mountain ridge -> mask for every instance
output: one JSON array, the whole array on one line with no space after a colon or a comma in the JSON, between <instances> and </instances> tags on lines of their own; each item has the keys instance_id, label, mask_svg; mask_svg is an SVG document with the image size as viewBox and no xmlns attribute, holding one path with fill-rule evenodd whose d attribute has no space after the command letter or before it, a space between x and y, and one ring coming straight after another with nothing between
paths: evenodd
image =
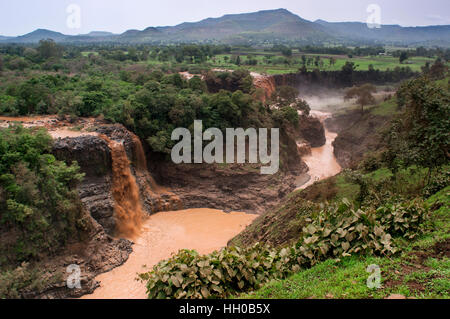
<instances>
[{"instance_id":1,"label":"mountain ridge","mask_svg":"<svg viewBox=\"0 0 450 319\"><path fill-rule=\"evenodd\" d=\"M364 22L329 22L319 19L313 22L302 18L286 9L264 10L250 13L226 14L218 18L208 18L195 22L184 22L174 26L168 26L148 27L143 30L130 29L120 34L115 34L105 31L93 31L87 34L79 35L65 35L61 33L45 29L38 29L30 33L16 37L0 37L0 43L36 43L43 39L52 39L58 42L99 42L140 43L170 44L177 43L242 43L247 44L270 43L323 44L377 44L381 43L394 44L422 44L450 46L450 25L410 27L402 27L398 25L383 25L378 29L370 29Z\"/></svg>"}]
</instances>

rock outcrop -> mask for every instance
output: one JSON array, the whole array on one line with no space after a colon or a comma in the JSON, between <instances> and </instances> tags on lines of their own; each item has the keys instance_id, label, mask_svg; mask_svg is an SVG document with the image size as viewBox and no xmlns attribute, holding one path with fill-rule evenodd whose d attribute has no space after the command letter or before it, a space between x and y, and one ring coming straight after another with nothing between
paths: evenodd
<instances>
[{"instance_id":1,"label":"rock outcrop","mask_svg":"<svg viewBox=\"0 0 450 319\"><path fill-rule=\"evenodd\" d=\"M377 132L390 120L388 118L367 113L363 115L358 111L352 111L336 116L326 120L325 124L329 130L339 134L333 143L334 153L339 164L344 168L355 168L363 158L365 153L375 150L379 148L380 140Z\"/></svg>"},{"instance_id":2,"label":"rock outcrop","mask_svg":"<svg viewBox=\"0 0 450 319\"><path fill-rule=\"evenodd\" d=\"M300 158L296 142L294 138L295 134L294 128L289 128L280 132L280 160L281 164L280 171L273 175L260 175L260 165L256 164L183 164L177 165L157 154L152 154L147 157L156 159L148 162L150 169L154 174L159 184L167 187L179 197L185 208L213 208L228 211L242 211L259 214L279 203L282 198L297 187L296 180L307 172L308 168Z\"/></svg>"},{"instance_id":3,"label":"rock outcrop","mask_svg":"<svg viewBox=\"0 0 450 319\"><path fill-rule=\"evenodd\" d=\"M325 130L323 124L319 119L312 117L300 116L299 127L297 131L297 136L301 138L310 144L310 146L314 148L323 146L326 142Z\"/></svg>"},{"instance_id":4,"label":"rock outcrop","mask_svg":"<svg viewBox=\"0 0 450 319\"><path fill-rule=\"evenodd\" d=\"M125 263L132 251L132 242L125 239L115 239L105 233L103 227L96 222L93 218L88 217L89 223L91 229L85 240L69 243L62 253L58 255L34 265L35 269L41 270L44 274L40 279L44 286L27 291L21 291L22 297L28 299L53 299L76 298L92 293L95 289L99 287L100 283L95 280L96 276L102 273L107 272ZM80 284L81 288L69 288L67 284L69 278L72 274L67 267L72 265L78 265L80 272Z\"/></svg>"}]
</instances>

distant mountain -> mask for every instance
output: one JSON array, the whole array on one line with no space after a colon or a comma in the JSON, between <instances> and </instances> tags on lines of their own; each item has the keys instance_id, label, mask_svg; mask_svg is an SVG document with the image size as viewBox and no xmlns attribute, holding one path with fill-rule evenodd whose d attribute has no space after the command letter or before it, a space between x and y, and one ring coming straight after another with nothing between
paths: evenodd
<instances>
[{"instance_id":1,"label":"distant mountain","mask_svg":"<svg viewBox=\"0 0 450 319\"><path fill-rule=\"evenodd\" d=\"M88 34L85 36L96 37L106 37L113 36L115 35L111 32L101 31L93 31Z\"/></svg>"},{"instance_id":2,"label":"distant mountain","mask_svg":"<svg viewBox=\"0 0 450 319\"><path fill-rule=\"evenodd\" d=\"M450 47L450 26L408 27L403 27L396 25L384 25L378 29L369 29L365 23L357 22L339 22L333 23L320 20L313 22L303 19L285 9L268 10L251 13L225 15L219 18L210 18L192 23L183 23L175 26L159 27L150 27L143 30L129 30L120 35L116 35L109 32L95 31L85 35L69 36L56 32L40 29L26 35L15 38L4 39L1 43L35 43L42 39L52 39L58 42L81 42L148 43L162 44L177 43L200 43L261 44L270 43L313 44L385 44L408 45L437 45Z\"/></svg>"},{"instance_id":3,"label":"distant mountain","mask_svg":"<svg viewBox=\"0 0 450 319\"><path fill-rule=\"evenodd\" d=\"M151 27L142 31L134 30L129 30L119 36L119 40L133 42L153 42L157 41L164 42L231 42L274 41L280 42L287 41L303 41L308 42L318 39L326 39L331 37L312 22L303 19L284 9L261 11L253 13L225 15L219 18L210 18L194 23L183 23L173 27Z\"/></svg>"},{"instance_id":4,"label":"distant mountain","mask_svg":"<svg viewBox=\"0 0 450 319\"><path fill-rule=\"evenodd\" d=\"M398 25L383 25L379 28L369 28L366 23L356 22L327 22L322 20L318 20L314 22L323 27L324 32L332 32L337 39L344 41L352 40L358 43L378 43L387 44L389 43L396 44L400 43L405 44L425 44L446 46L450 46L450 25L418 27L402 27Z\"/></svg>"},{"instance_id":5,"label":"distant mountain","mask_svg":"<svg viewBox=\"0 0 450 319\"><path fill-rule=\"evenodd\" d=\"M0 41L4 41L10 39L14 38L13 37L1 36L0 34Z\"/></svg>"},{"instance_id":6,"label":"distant mountain","mask_svg":"<svg viewBox=\"0 0 450 319\"><path fill-rule=\"evenodd\" d=\"M8 39L7 42L22 43L36 43L43 39L52 39L56 42L62 42L69 38L70 36L65 35L61 33L48 30L44 29L38 29L34 31L25 35L14 38Z\"/></svg>"}]
</instances>

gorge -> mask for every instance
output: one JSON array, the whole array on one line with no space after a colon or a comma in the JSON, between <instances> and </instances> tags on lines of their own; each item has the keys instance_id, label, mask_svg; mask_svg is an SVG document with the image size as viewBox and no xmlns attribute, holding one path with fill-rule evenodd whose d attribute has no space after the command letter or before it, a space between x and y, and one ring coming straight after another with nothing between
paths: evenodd
<instances>
[{"instance_id":1,"label":"gorge","mask_svg":"<svg viewBox=\"0 0 450 319\"><path fill-rule=\"evenodd\" d=\"M306 187L317 180L339 173L340 167L335 161L331 144L336 136L324 129L323 122L328 114L312 111L312 117L305 117L295 132L282 132L280 139L285 151L282 155L283 169L275 175L261 175L258 165L240 164L183 164L177 165L144 148L139 138L123 126L89 118L81 119L76 123L68 123L52 117L30 118L5 118L8 122L21 121L25 127L44 126L55 139L52 152L59 159L68 162L77 161L85 176L79 188L79 194L84 206L95 222L98 231L112 248L106 252L96 251L97 257L88 253L71 255L87 275L83 277L81 291L69 291L63 287L51 287L40 296L53 297L67 296L88 298L145 298L145 287L135 279L137 273L150 270L152 266L182 249L194 249L203 254L225 247L229 240L245 229L258 215L276 205L289 193L299 187ZM261 76L258 78L268 97L275 88L274 78ZM312 150L309 155L299 152L299 142L304 143ZM92 267L94 258L98 259L96 268ZM113 263L109 258L117 258Z\"/></svg>"}]
</instances>

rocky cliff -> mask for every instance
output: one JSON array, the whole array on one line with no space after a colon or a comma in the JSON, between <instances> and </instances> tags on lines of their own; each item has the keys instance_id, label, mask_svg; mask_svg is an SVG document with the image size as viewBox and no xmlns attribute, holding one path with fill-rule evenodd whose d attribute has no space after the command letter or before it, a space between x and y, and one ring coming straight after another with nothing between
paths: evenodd
<instances>
[{"instance_id":1,"label":"rocky cliff","mask_svg":"<svg viewBox=\"0 0 450 319\"><path fill-rule=\"evenodd\" d=\"M102 125L95 128L97 135L59 139L54 142L53 151L56 158L69 162L77 161L85 176L79 188L80 197L84 205L98 223L110 234L114 234L117 219L115 215L115 208L116 204L113 194L113 184L112 155L108 140L109 139L123 144L127 156L130 162L130 166L140 191L140 199L145 210L149 214L161 211L181 208L181 203L177 196L169 192L160 192L150 173L141 164L146 161L142 157L142 146L136 136L120 125Z\"/></svg>"},{"instance_id":2,"label":"rocky cliff","mask_svg":"<svg viewBox=\"0 0 450 319\"><path fill-rule=\"evenodd\" d=\"M335 157L340 165L344 168L356 168L358 164L363 158L366 152L375 150L380 147L380 140L378 133L381 128L389 122L389 117L378 116L367 112L362 115L359 111L353 110L333 117L325 121L325 124L330 131L338 133L337 137L333 143Z\"/></svg>"}]
</instances>

